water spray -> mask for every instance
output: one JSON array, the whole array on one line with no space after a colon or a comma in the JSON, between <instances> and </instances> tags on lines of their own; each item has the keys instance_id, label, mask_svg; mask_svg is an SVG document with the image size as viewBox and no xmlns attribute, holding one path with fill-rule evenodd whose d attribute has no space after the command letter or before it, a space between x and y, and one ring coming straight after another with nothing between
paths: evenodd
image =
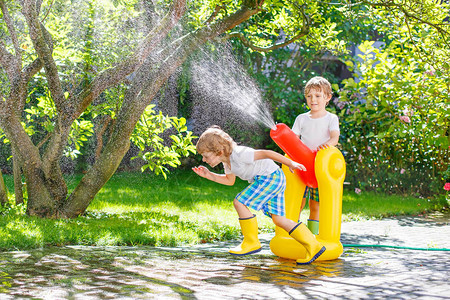
<instances>
[{"instance_id":1,"label":"water spray","mask_svg":"<svg viewBox=\"0 0 450 300\"><path fill-rule=\"evenodd\" d=\"M198 58L192 62L192 76L191 80L196 90L202 91L207 98L212 100L208 105L222 106L228 108L226 112L229 118L234 114L238 113L246 116L255 123L259 123L268 128L275 128L275 123L271 114L269 105L264 101L257 83L248 74L246 70L235 58L229 46L225 45L216 50L216 53L212 53L204 47L200 48L201 52Z\"/></svg>"}]
</instances>

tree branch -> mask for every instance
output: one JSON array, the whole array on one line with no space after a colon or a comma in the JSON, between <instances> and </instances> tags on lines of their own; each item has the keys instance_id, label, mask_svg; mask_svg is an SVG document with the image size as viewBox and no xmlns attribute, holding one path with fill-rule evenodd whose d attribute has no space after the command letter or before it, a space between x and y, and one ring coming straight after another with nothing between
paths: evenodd
<instances>
[{"instance_id":1,"label":"tree branch","mask_svg":"<svg viewBox=\"0 0 450 300\"><path fill-rule=\"evenodd\" d=\"M239 10L234 14L220 21L185 36L177 40L173 45L173 51L170 51L167 57L156 68L147 62L140 67L134 79L132 88L128 90L123 103L119 112L110 137L99 158L89 170L69 197L70 198L61 205L61 216L74 217L83 212L103 185L112 175L116 170L123 157L129 148L131 134L142 113L170 75L174 73L185 60L187 56L197 49L201 45L227 30L248 19L248 18L259 10L244 8ZM135 78L144 78L145 73L147 73L144 85ZM136 85L141 85L139 92L133 93L137 89ZM130 96L130 90L134 91Z\"/></svg>"},{"instance_id":2,"label":"tree branch","mask_svg":"<svg viewBox=\"0 0 450 300\"><path fill-rule=\"evenodd\" d=\"M101 72L92 82L75 97L78 102L75 112L71 117L72 120L76 119L103 91L123 80L128 75L137 70L142 64L148 56L150 52L156 48L162 40L178 22L183 15L186 9L186 0L175 0L170 10L158 25L145 37L144 41L140 44L132 55L122 63L114 67Z\"/></svg>"},{"instance_id":3,"label":"tree branch","mask_svg":"<svg viewBox=\"0 0 450 300\"><path fill-rule=\"evenodd\" d=\"M51 132L48 132L44 138L38 143L39 144L35 146L39 149L48 141L51 136Z\"/></svg>"},{"instance_id":4,"label":"tree branch","mask_svg":"<svg viewBox=\"0 0 450 300\"><path fill-rule=\"evenodd\" d=\"M260 47L253 44L244 36L244 34L238 32L234 32L227 35L222 39L227 39L235 37L239 38L244 45L249 48L255 51L262 52L268 52L277 49L282 48L294 42L307 34L302 32L299 34L288 40L281 43L277 43L267 47Z\"/></svg>"},{"instance_id":5,"label":"tree branch","mask_svg":"<svg viewBox=\"0 0 450 300\"><path fill-rule=\"evenodd\" d=\"M66 103L66 101L60 79L58 75L58 70L55 62L53 58L51 49L46 40L44 31L42 29L36 11L36 2L32 0L25 0L24 2L23 9L30 32L30 36L33 43L34 47L38 54L38 56L43 62L48 82L48 86L52 96L52 98L58 111L59 112L64 115L70 107Z\"/></svg>"},{"instance_id":6,"label":"tree branch","mask_svg":"<svg viewBox=\"0 0 450 300\"><path fill-rule=\"evenodd\" d=\"M384 2L374 2L363 0L360 1L363 3L369 5L373 7L382 7L395 8L402 12L406 17L413 19L417 21L422 24L426 24L434 28L439 32L444 33L449 36L450 32L445 29L444 26L448 26L450 24L446 23L433 23L427 20L420 18L406 10L404 6L396 3L392 1Z\"/></svg>"},{"instance_id":7,"label":"tree branch","mask_svg":"<svg viewBox=\"0 0 450 300\"><path fill-rule=\"evenodd\" d=\"M51 43L51 37L42 24L39 22L38 15L37 3L41 4L43 1L25 0L23 6L23 13L26 19L29 28L30 36L39 59L42 63L45 70L47 80L52 99L58 112L56 125L41 161L41 170L47 179L60 172L59 166L57 163L64 146L67 141L67 137L70 131L70 123L65 122L71 111L71 107L65 97L55 60L53 57ZM37 70L38 64L34 65L32 64L27 75ZM38 148L36 148L37 153L39 154Z\"/></svg>"},{"instance_id":8,"label":"tree branch","mask_svg":"<svg viewBox=\"0 0 450 300\"><path fill-rule=\"evenodd\" d=\"M0 41L0 63L5 69L9 78L12 79L17 72L16 69L16 65L14 64L15 60L15 56L8 52L3 42L4 41Z\"/></svg>"},{"instance_id":9,"label":"tree branch","mask_svg":"<svg viewBox=\"0 0 450 300\"><path fill-rule=\"evenodd\" d=\"M24 68L23 71L24 76L23 77L24 82L26 82L28 83L35 74L41 70L43 66L43 62L39 59L38 58Z\"/></svg>"},{"instance_id":10,"label":"tree branch","mask_svg":"<svg viewBox=\"0 0 450 300\"><path fill-rule=\"evenodd\" d=\"M114 120L110 117L112 116L107 115L107 116L101 119L100 122L98 131L95 134L97 143L95 151L95 160L97 160L100 156L101 152L103 148L103 135L106 131L108 127L108 125Z\"/></svg>"},{"instance_id":11,"label":"tree branch","mask_svg":"<svg viewBox=\"0 0 450 300\"><path fill-rule=\"evenodd\" d=\"M213 13L211 15L205 22L205 24L210 24L217 16L221 10L226 8L226 6L222 5L216 5L216 6Z\"/></svg>"},{"instance_id":12,"label":"tree branch","mask_svg":"<svg viewBox=\"0 0 450 300\"><path fill-rule=\"evenodd\" d=\"M10 16L7 8L4 1L0 0L0 5L3 15L3 17L7 26L9 32L11 37L12 42L14 46L16 57L18 60L21 56L22 52L20 48L18 40L16 31Z\"/></svg>"},{"instance_id":13,"label":"tree branch","mask_svg":"<svg viewBox=\"0 0 450 300\"><path fill-rule=\"evenodd\" d=\"M7 76L9 80L10 85L9 94L6 100L11 109L15 110L15 113L20 114L22 106L25 102L26 92L26 84L22 81L23 75L20 69L20 65L21 57L17 58L7 51L2 41L0 41L0 64L5 68ZM3 99L0 100L3 101Z\"/></svg>"},{"instance_id":14,"label":"tree branch","mask_svg":"<svg viewBox=\"0 0 450 300\"><path fill-rule=\"evenodd\" d=\"M305 36L309 33L310 28L310 24L308 16L304 12L303 8L300 8L301 12L303 16L303 25L300 33L290 39L285 41L281 43L274 43L273 45L266 47L262 47L252 44L245 36L245 35L239 32L234 32L226 35L221 39L227 39L235 37L239 38L244 45L249 48L255 51L262 52L268 52L277 49L282 48L296 41Z\"/></svg>"},{"instance_id":15,"label":"tree branch","mask_svg":"<svg viewBox=\"0 0 450 300\"><path fill-rule=\"evenodd\" d=\"M0 116L3 116L5 115L6 103L3 99L5 98L3 94L3 93L0 92ZM0 118L1 120L1 117Z\"/></svg>"},{"instance_id":16,"label":"tree branch","mask_svg":"<svg viewBox=\"0 0 450 300\"><path fill-rule=\"evenodd\" d=\"M41 21L41 23L44 23L45 20L49 14L51 10L54 3L54 0L51 1L53 2L51 2L49 7L45 15Z\"/></svg>"},{"instance_id":17,"label":"tree branch","mask_svg":"<svg viewBox=\"0 0 450 300\"><path fill-rule=\"evenodd\" d=\"M175 0L169 12L158 26L151 32L147 36L141 44L137 48L132 56L116 67L108 69L102 72L85 88L78 95L71 95L70 99L70 106L68 102L65 108L61 109L57 107L59 113L59 124L62 124L58 130L54 130L43 156L44 173L50 172L54 165L59 158L59 154L63 150L63 146L67 139L72 122L79 117L92 102L95 99L105 90L110 87L125 79L126 76L134 72L143 62L153 49L157 48L158 44L177 23L184 13L186 8L186 0ZM62 94L63 100L58 103L67 102ZM43 63L47 73L47 63ZM53 71L52 67L49 71ZM55 79L60 79L56 76ZM51 65L55 62L53 60Z\"/></svg>"}]
</instances>

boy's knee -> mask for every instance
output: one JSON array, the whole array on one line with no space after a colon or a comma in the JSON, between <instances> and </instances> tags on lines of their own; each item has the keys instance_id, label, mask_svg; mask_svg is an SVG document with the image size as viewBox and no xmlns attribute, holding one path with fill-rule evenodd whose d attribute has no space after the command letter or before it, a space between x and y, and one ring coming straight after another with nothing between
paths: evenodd
<instances>
[{"instance_id":1,"label":"boy's knee","mask_svg":"<svg viewBox=\"0 0 450 300\"><path fill-rule=\"evenodd\" d=\"M273 225L274 224L279 227L280 227L280 222L277 218L273 218L272 216Z\"/></svg>"},{"instance_id":2,"label":"boy's knee","mask_svg":"<svg viewBox=\"0 0 450 300\"><path fill-rule=\"evenodd\" d=\"M240 206L244 204L241 204L237 198L234 198L233 203L233 204L235 208Z\"/></svg>"},{"instance_id":3,"label":"boy's knee","mask_svg":"<svg viewBox=\"0 0 450 300\"><path fill-rule=\"evenodd\" d=\"M282 226L284 223L283 221L284 219L285 218L275 215L272 214L272 219L273 223L277 226L282 227Z\"/></svg>"}]
</instances>

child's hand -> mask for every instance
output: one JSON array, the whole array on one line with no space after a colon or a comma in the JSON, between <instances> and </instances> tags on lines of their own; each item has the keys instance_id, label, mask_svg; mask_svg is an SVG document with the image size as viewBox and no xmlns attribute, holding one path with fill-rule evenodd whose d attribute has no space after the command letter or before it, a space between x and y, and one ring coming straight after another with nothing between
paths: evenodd
<instances>
[{"instance_id":1,"label":"child's hand","mask_svg":"<svg viewBox=\"0 0 450 300\"><path fill-rule=\"evenodd\" d=\"M318 151L322 149L325 149L331 146L326 143L323 144L318 146L317 149Z\"/></svg>"},{"instance_id":2,"label":"child's hand","mask_svg":"<svg viewBox=\"0 0 450 300\"><path fill-rule=\"evenodd\" d=\"M195 173L204 178L207 178L208 180L208 174L209 176L210 172L205 166L199 166L197 167L193 167L192 169Z\"/></svg>"},{"instance_id":3,"label":"child's hand","mask_svg":"<svg viewBox=\"0 0 450 300\"><path fill-rule=\"evenodd\" d=\"M302 171L306 171L307 170L305 166L301 164L294 161L293 160L290 166L288 166L290 171L293 173L294 173L294 170L297 169Z\"/></svg>"}]
</instances>

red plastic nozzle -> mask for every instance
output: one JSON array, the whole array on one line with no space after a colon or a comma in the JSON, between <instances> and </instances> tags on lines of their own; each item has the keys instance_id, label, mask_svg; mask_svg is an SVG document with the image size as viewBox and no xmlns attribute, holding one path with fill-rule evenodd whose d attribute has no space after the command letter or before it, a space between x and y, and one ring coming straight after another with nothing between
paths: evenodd
<instances>
[{"instance_id":1,"label":"red plastic nozzle","mask_svg":"<svg viewBox=\"0 0 450 300\"><path fill-rule=\"evenodd\" d=\"M270 136L281 149L293 160L304 165L308 171L302 171L296 170L296 173L307 186L314 188L318 187L317 179L316 179L314 166L316 154L318 152L310 150L289 127L282 123L276 124L276 129L272 129L270 132Z\"/></svg>"}]
</instances>

